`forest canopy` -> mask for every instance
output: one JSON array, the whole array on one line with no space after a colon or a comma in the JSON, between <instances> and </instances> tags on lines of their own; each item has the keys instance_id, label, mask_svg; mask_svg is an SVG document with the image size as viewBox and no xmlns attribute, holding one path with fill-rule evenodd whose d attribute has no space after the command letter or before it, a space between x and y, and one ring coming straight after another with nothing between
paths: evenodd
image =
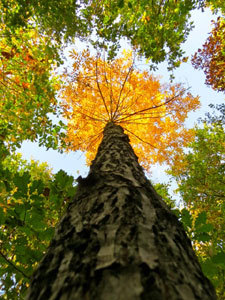
<instances>
[{"instance_id":1,"label":"forest canopy","mask_svg":"<svg viewBox=\"0 0 225 300\"><path fill-rule=\"evenodd\" d=\"M162 84L161 80L149 71L155 70L159 63L165 61L170 72L188 60L182 46L195 26L190 20L191 13L198 8L203 11L208 7L220 15L203 47L193 57L192 62L194 67L204 71L207 85L218 91L224 92L224 19L225 5L223 0L179 1L144 1L126 0L110 1L30 0L0 0L0 173L0 294L3 299L23 299L31 274L43 255L52 237L55 226L69 203L76 193L76 179L62 171L54 174L46 164L25 160L16 152L25 140L36 141L40 145L60 151L67 149L74 151L79 149L87 152L89 163L94 157L106 122L114 122L123 126L143 166L149 169L150 164L166 162L172 165L170 173L177 182L184 208L177 207L168 195L168 188L161 183L155 186L157 190L174 211L182 222L193 243L205 273L212 281L217 290L219 299L224 299L225 252L224 247L224 142L224 106L219 107L220 117L210 115L199 126L189 129L184 126L188 113L199 108L199 98L194 96L184 85L173 83ZM77 37L99 52L107 55L93 55L88 51L71 53L73 68L60 79L56 74L59 66L63 64L63 51L66 45L71 45ZM124 52L123 56L119 56L121 48L121 39L126 39L134 52ZM148 60L148 70L144 71L137 66L135 55ZM59 93L64 100L60 106Z\"/></svg>"}]
</instances>

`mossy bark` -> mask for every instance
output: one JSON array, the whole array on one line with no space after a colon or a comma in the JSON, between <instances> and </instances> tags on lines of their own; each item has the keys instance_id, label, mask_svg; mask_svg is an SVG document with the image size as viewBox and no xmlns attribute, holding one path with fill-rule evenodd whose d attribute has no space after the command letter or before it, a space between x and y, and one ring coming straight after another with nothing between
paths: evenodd
<instances>
[{"instance_id":1,"label":"mossy bark","mask_svg":"<svg viewBox=\"0 0 225 300\"><path fill-rule=\"evenodd\" d=\"M91 165L89 175L84 179L80 178L77 195L59 224L50 246L34 275L26 299L33 300L115 300L167 300L216 299L214 288L202 272L189 240L186 235L182 226L175 216L157 194L145 176L143 170L140 166L127 137L120 126L109 122L104 131L104 136L95 159Z\"/></svg>"}]
</instances>

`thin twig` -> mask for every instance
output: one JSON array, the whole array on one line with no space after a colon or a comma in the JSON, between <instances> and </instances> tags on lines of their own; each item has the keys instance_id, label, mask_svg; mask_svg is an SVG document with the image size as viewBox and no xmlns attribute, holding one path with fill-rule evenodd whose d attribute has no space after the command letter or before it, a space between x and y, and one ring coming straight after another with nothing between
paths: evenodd
<instances>
[{"instance_id":1,"label":"thin twig","mask_svg":"<svg viewBox=\"0 0 225 300\"><path fill-rule=\"evenodd\" d=\"M98 67L98 63L96 58L96 80L98 88L99 91L105 107L107 113L110 119L110 116L107 106L105 102L105 100L100 87L98 80L98 71L97 73Z\"/></svg>"},{"instance_id":2,"label":"thin twig","mask_svg":"<svg viewBox=\"0 0 225 300\"><path fill-rule=\"evenodd\" d=\"M145 141L138 136L134 134L134 133L130 131L126 128L123 128L133 135L142 142L147 144L156 149L160 149L158 148L157 147L153 145L148 142Z\"/></svg>"},{"instance_id":3,"label":"thin twig","mask_svg":"<svg viewBox=\"0 0 225 300\"><path fill-rule=\"evenodd\" d=\"M123 90L130 74L131 74L131 72L133 69L134 59L131 66L129 69L123 82L122 87L120 91L119 97L115 111L113 115L113 117L115 116L119 108L120 104L121 103L123 102L125 98L124 97L122 102L120 102L120 101Z\"/></svg>"},{"instance_id":4,"label":"thin twig","mask_svg":"<svg viewBox=\"0 0 225 300\"><path fill-rule=\"evenodd\" d=\"M181 93L183 93L183 90L182 92L168 100L161 104L154 106L149 107L145 109L143 109L139 111L137 111L126 116L126 117L119 119L121 120L126 119L134 115L137 115L142 113L143 112L154 109L164 106L172 101L181 95Z\"/></svg>"},{"instance_id":5,"label":"thin twig","mask_svg":"<svg viewBox=\"0 0 225 300\"><path fill-rule=\"evenodd\" d=\"M106 120L97 118L90 116L87 114L80 111L77 112L80 113L80 114L85 116L92 120L100 122L106 122Z\"/></svg>"},{"instance_id":6,"label":"thin twig","mask_svg":"<svg viewBox=\"0 0 225 300\"><path fill-rule=\"evenodd\" d=\"M14 262L13 264L0 250L0 255L4 258L7 263L11 265L11 266L25 277L28 279L29 279L31 278L27 275L15 265L14 266Z\"/></svg>"}]
</instances>

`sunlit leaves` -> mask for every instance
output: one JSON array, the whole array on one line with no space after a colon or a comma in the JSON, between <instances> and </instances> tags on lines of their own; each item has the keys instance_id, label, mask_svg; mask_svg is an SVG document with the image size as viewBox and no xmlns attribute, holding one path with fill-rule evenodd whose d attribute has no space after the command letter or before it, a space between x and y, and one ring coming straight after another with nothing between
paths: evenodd
<instances>
[{"instance_id":1,"label":"sunlit leaves","mask_svg":"<svg viewBox=\"0 0 225 300\"><path fill-rule=\"evenodd\" d=\"M121 38L126 37L134 48L152 62L157 64L167 59L170 65L169 69L171 70L175 67L177 62L181 59L183 52L181 49L181 45L186 39L189 33L192 28L192 24L189 20L191 10L198 6L198 1L150 1L122 0L116 1L102 0L93 2L94 11L97 17L97 35L103 39L98 39L97 42L106 41L113 42L112 47L112 53L117 45L117 41Z\"/></svg>"},{"instance_id":2,"label":"sunlit leaves","mask_svg":"<svg viewBox=\"0 0 225 300\"><path fill-rule=\"evenodd\" d=\"M206 1L202 1L205 5L210 7L213 12L217 12L217 11L221 10L222 13L225 13L225 2L222 0L204 0Z\"/></svg>"},{"instance_id":3,"label":"sunlit leaves","mask_svg":"<svg viewBox=\"0 0 225 300\"><path fill-rule=\"evenodd\" d=\"M101 139L103 129L108 122L113 122L121 125L129 136L133 147L142 164L148 169L151 163L167 161L169 162L174 151L179 149L183 143L189 141L192 136L192 132L185 129L184 124L188 112L199 107L199 102L198 97L194 98L190 93L186 93L185 89L179 84L169 85L161 84L159 79L150 74L146 71L141 71L136 68L134 58L131 52L124 52L122 57L117 59L112 62L107 62L104 58L91 56L88 51L83 51L82 55L72 50L71 57L73 60L73 70L69 73L63 74L66 81L61 97L62 96L64 103L64 114L68 121L68 128L67 137L68 149L87 151L88 162L95 157L96 151Z\"/></svg>"},{"instance_id":4,"label":"sunlit leaves","mask_svg":"<svg viewBox=\"0 0 225 300\"><path fill-rule=\"evenodd\" d=\"M40 32L52 38L60 44L61 44L63 40L70 40L77 35L81 36L85 36L92 27L90 22L90 16L85 16L82 12L82 8L88 10L89 5L82 5L78 2L67 0L39 0L38 2L35 0L26 1L16 0L0 0L0 7L1 21L5 24L13 31L18 28L29 29L35 24L38 28Z\"/></svg>"}]
</instances>

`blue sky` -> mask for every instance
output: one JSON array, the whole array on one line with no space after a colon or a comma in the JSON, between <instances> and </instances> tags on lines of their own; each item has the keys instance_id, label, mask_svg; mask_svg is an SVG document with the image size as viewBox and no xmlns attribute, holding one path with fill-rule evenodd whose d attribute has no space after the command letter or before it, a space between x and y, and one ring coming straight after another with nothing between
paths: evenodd
<instances>
[{"instance_id":1,"label":"blue sky","mask_svg":"<svg viewBox=\"0 0 225 300\"><path fill-rule=\"evenodd\" d=\"M88 172L88 168L85 164L85 157L83 153L79 152L71 152L68 154L60 154L56 151L50 150L46 151L44 147L40 148L37 144L29 142L24 142L21 149L17 152L22 152L24 158L28 159L32 158L41 161L46 161L53 170L54 173L61 169L65 170L69 174L78 177L79 175L86 176ZM201 109L195 112L190 114L186 123L188 127L193 127L199 117L203 117L208 110L208 106L211 102L215 104L224 102L224 94L215 92L204 84L205 78L203 71L198 71L194 69L190 62L183 63L179 69L174 72L176 82L183 82L188 87L190 87L190 92L195 96L199 94L202 105ZM191 33L187 41L183 46L183 48L188 56L189 56L202 46L211 30L211 20L217 17L212 15L209 10L208 10L203 13L200 11L193 12L192 19L195 25L195 29ZM151 179L155 182L161 182L169 180L163 173L164 168L160 168L157 166L152 169ZM169 76L165 64L161 64L158 71L154 73L163 77L164 82L169 82Z\"/></svg>"}]
</instances>

